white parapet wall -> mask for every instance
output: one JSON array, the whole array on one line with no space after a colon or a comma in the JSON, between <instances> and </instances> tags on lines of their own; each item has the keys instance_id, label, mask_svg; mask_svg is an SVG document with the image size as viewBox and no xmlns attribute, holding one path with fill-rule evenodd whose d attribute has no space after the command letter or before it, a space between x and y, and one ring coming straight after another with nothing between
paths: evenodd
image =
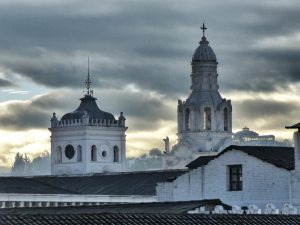
<instances>
[{"instance_id":1,"label":"white parapet wall","mask_svg":"<svg viewBox=\"0 0 300 225\"><path fill-rule=\"evenodd\" d=\"M17 194L11 193L9 194L0 194L0 201L5 202L61 202L109 202L132 203L153 202L157 202L157 196L141 195L81 195L59 194Z\"/></svg>"}]
</instances>

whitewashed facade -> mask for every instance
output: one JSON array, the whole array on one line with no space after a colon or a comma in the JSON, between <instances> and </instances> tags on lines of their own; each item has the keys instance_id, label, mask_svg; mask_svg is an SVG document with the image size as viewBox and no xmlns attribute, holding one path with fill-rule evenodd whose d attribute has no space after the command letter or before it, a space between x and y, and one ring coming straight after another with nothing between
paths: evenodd
<instances>
[{"instance_id":1,"label":"whitewashed facade","mask_svg":"<svg viewBox=\"0 0 300 225\"><path fill-rule=\"evenodd\" d=\"M230 205L247 206L253 204L263 208L268 203L272 203L281 207L285 203L290 202L292 197L290 194L290 186L291 182L290 177L291 171L277 167L240 151L232 150L221 155L204 166L191 170L187 173L180 176L172 182L160 183L157 187L158 201L177 201L190 200L213 199L219 199L225 203ZM242 165L243 173L243 187L241 191L229 191L229 177L228 166L231 165Z\"/></svg>"},{"instance_id":2,"label":"whitewashed facade","mask_svg":"<svg viewBox=\"0 0 300 225\"><path fill-rule=\"evenodd\" d=\"M294 133L295 154L295 170L291 172L291 188L290 192L291 194L291 198L292 204L297 205L300 209L300 124L298 124L293 128L297 127L298 131Z\"/></svg>"},{"instance_id":3,"label":"whitewashed facade","mask_svg":"<svg viewBox=\"0 0 300 225\"><path fill-rule=\"evenodd\" d=\"M125 131L128 129L125 126L125 118L121 112L117 121L112 114L103 111L99 109L96 100L92 95L93 92L89 90L91 82L90 83L89 74L86 82L87 86L87 94L82 98L79 106L75 111L65 114L59 122L54 112L51 121L51 126L49 129L51 132L51 175L62 175L98 173L109 172L122 172L125 166L126 154L126 138Z\"/></svg>"}]
</instances>

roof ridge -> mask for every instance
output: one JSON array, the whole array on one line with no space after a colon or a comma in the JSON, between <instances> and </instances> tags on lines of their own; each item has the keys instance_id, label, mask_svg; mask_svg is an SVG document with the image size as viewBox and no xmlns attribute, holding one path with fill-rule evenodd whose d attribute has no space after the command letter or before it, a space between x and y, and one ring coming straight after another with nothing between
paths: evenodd
<instances>
[{"instance_id":1,"label":"roof ridge","mask_svg":"<svg viewBox=\"0 0 300 225\"><path fill-rule=\"evenodd\" d=\"M234 150L241 151L247 154L260 160L271 164L277 167L288 170L293 170L294 168L294 147L278 146L249 146L235 145L231 145L226 148L210 159L206 160L202 158L203 156L198 157L187 165L188 168L193 169L203 166L207 164L211 161L215 159L229 151ZM287 152L290 154L280 154L280 157L275 154L270 155L269 152L270 150L270 153L273 149L273 153L277 153L278 155L278 150L286 150L293 151L293 152ZM260 154L259 154L255 151L260 151ZM269 155L268 159L266 156L268 156L267 154L268 152ZM284 159L286 159L286 163Z\"/></svg>"}]
</instances>

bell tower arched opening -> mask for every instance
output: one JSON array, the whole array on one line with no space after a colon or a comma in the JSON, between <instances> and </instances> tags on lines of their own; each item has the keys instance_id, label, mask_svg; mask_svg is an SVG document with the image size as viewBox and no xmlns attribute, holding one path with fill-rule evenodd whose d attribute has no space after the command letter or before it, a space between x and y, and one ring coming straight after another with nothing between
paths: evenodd
<instances>
[{"instance_id":1,"label":"bell tower arched opening","mask_svg":"<svg viewBox=\"0 0 300 225\"><path fill-rule=\"evenodd\" d=\"M224 131L228 131L228 109L226 108L225 107L223 111L223 115L224 119L223 117L224 123Z\"/></svg>"},{"instance_id":2,"label":"bell tower arched opening","mask_svg":"<svg viewBox=\"0 0 300 225\"><path fill-rule=\"evenodd\" d=\"M119 147L118 146L114 146L113 153L114 159L113 157L113 162L119 162Z\"/></svg>"},{"instance_id":3,"label":"bell tower arched opening","mask_svg":"<svg viewBox=\"0 0 300 225\"><path fill-rule=\"evenodd\" d=\"M58 163L58 164L62 163L62 148L59 146L58 145L56 152L56 163Z\"/></svg>"},{"instance_id":4,"label":"bell tower arched opening","mask_svg":"<svg viewBox=\"0 0 300 225\"><path fill-rule=\"evenodd\" d=\"M188 107L185 111L185 129L186 131L190 130L190 110Z\"/></svg>"},{"instance_id":5,"label":"bell tower arched opening","mask_svg":"<svg viewBox=\"0 0 300 225\"><path fill-rule=\"evenodd\" d=\"M211 130L211 109L210 107L206 107L204 110L204 129L207 130Z\"/></svg>"},{"instance_id":6,"label":"bell tower arched opening","mask_svg":"<svg viewBox=\"0 0 300 225\"><path fill-rule=\"evenodd\" d=\"M96 160L97 162L97 149L95 145L92 145L91 150L91 161L95 162Z\"/></svg>"}]
</instances>

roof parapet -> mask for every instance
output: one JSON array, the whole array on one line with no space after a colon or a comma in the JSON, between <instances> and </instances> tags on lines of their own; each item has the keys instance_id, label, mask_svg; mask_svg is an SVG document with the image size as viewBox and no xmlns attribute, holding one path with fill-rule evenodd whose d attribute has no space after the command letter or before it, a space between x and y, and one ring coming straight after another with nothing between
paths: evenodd
<instances>
[{"instance_id":1,"label":"roof parapet","mask_svg":"<svg viewBox=\"0 0 300 225\"><path fill-rule=\"evenodd\" d=\"M69 120L61 120L56 123L52 123L51 126L52 127L62 127L81 126L89 126L108 127L125 127L125 124L122 120L122 123L119 122L119 120L100 119L90 119L87 121L86 121L83 119L71 119Z\"/></svg>"}]
</instances>

